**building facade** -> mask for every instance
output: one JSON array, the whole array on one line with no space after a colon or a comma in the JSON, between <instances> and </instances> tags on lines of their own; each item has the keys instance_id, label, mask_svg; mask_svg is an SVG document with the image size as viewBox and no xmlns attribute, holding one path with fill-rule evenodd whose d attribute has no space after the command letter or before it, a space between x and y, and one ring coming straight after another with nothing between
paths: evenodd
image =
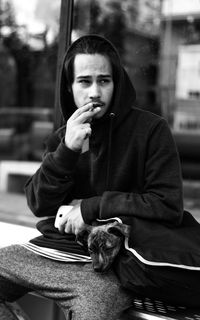
<instances>
[{"instance_id":1,"label":"building facade","mask_svg":"<svg viewBox=\"0 0 200 320\"><path fill-rule=\"evenodd\" d=\"M162 19L160 41L160 78L159 80L161 105L163 114L168 120L175 131L184 130L200 130L200 2L196 0L186 1L188 0L164 0L162 3Z\"/></svg>"}]
</instances>

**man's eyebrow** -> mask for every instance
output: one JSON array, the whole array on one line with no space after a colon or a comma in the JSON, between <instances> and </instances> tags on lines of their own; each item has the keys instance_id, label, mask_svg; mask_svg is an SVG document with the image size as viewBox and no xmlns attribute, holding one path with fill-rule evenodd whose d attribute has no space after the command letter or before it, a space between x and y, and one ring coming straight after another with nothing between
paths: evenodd
<instances>
[{"instance_id":1,"label":"man's eyebrow","mask_svg":"<svg viewBox=\"0 0 200 320\"><path fill-rule=\"evenodd\" d=\"M80 75L75 78L77 78L79 79L80 78L82 79L89 78L91 77L89 76Z\"/></svg>"},{"instance_id":2,"label":"man's eyebrow","mask_svg":"<svg viewBox=\"0 0 200 320\"><path fill-rule=\"evenodd\" d=\"M96 77L99 78L112 78L112 75L110 74L100 74ZM79 75L75 78L80 79L88 79L92 77L89 75Z\"/></svg>"},{"instance_id":3,"label":"man's eyebrow","mask_svg":"<svg viewBox=\"0 0 200 320\"><path fill-rule=\"evenodd\" d=\"M97 76L99 77L102 78L100 77L107 78L112 78L112 75L110 74L101 74Z\"/></svg>"}]
</instances>

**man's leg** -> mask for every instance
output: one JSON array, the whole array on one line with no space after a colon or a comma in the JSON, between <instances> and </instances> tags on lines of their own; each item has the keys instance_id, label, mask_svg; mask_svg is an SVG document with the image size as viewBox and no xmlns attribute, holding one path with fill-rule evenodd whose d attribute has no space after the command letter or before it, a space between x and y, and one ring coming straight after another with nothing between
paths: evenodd
<instances>
[{"instance_id":1,"label":"man's leg","mask_svg":"<svg viewBox=\"0 0 200 320\"><path fill-rule=\"evenodd\" d=\"M0 288L1 292L0 297L1 301L13 301L29 291L34 291L47 298L52 299L61 307L65 314L66 319L81 320L116 320L118 314L130 301L130 296L122 290L116 277L112 271L103 275L93 272L91 264L75 263L67 263L59 262L45 258L35 254L21 246L15 245L0 250ZM16 286L14 289L10 290L8 286L12 284Z\"/></svg>"},{"instance_id":2,"label":"man's leg","mask_svg":"<svg viewBox=\"0 0 200 320\"><path fill-rule=\"evenodd\" d=\"M59 300L58 302L65 314L70 314L72 320L117 320L124 309L131 305L132 297L122 289L116 277L112 271L105 274L98 274L93 271L91 264L80 265L76 264L68 264L61 280L65 288L63 293L57 296ZM74 293L74 298L71 300L70 307L67 295L70 291ZM59 278L59 274L61 270L56 273ZM53 298L56 302L56 297ZM64 299L62 301L62 294Z\"/></svg>"},{"instance_id":3,"label":"man's leg","mask_svg":"<svg viewBox=\"0 0 200 320\"><path fill-rule=\"evenodd\" d=\"M16 303L11 303L26 294L28 290L23 287L12 282L5 278L0 276L0 319L3 320L17 320L19 319L24 320L28 320L27 316Z\"/></svg>"}]
</instances>

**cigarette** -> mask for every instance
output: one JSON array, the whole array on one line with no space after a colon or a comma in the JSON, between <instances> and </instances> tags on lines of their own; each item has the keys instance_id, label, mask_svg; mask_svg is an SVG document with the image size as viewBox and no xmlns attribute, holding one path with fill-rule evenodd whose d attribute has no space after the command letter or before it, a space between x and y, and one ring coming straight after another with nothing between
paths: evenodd
<instances>
[{"instance_id":1,"label":"cigarette","mask_svg":"<svg viewBox=\"0 0 200 320\"><path fill-rule=\"evenodd\" d=\"M93 105L89 110L89 111L93 111L94 109L98 107L102 107L102 104L101 104L97 102L95 103L93 103Z\"/></svg>"}]
</instances>

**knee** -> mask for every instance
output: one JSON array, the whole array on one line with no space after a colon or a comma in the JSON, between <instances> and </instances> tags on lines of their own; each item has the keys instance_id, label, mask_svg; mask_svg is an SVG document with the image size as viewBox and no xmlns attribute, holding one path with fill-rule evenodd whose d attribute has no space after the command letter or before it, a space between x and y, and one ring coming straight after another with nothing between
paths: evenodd
<instances>
[{"instance_id":1,"label":"knee","mask_svg":"<svg viewBox=\"0 0 200 320\"><path fill-rule=\"evenodd\" d=\"M114 320L118 319L122 311L130 305L131 297L128 293L121 288L118 283L108 284L104 283L94 287L90 282L90 286L85 290L80 290L77 298L76 303L73 307L72 318L70 319L77 319L84 320L88 319L99 320L105 319L110 320Z\"/></svg>"}]
</instances>

